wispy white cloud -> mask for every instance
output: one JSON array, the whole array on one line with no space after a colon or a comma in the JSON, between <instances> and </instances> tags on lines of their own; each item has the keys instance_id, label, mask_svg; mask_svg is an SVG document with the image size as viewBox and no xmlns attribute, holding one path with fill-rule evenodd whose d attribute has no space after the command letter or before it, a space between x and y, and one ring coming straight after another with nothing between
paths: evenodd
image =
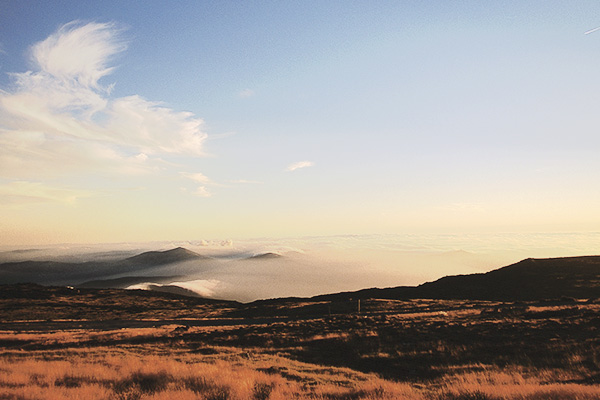
<instances>
[{"instance_id":1,"label":"wispy white cloud","mask_svg":"<svg viewBox=\"0 0 600 400\"><path fill-rule=\"evenodd\" d=\"M204 156L203 144L207 136L202 130L202 120L195 117L192 113L176 111L158 102L149 101L137 95L111 99L110 94L113 84L103 85L102 81L115 69L109 63L128 46L122 38L122 30L113 23L87 23L72 22L63 26L46 39L30 47L31 71L10 74L15 84L9 89L0 91L0 178L20 181L80 177L85 173L100 172L105 175L132 175L157 173L176 175L175 167L164 161L167 156Z\"/></svg>"},{"instance_id":2,"label":"wispy white cloud","mask_svg":"<svg viewBox=\"0 0 600 400\"><path fill-rule=\"evenodd\" d=\"M50 75L68 84L76 84L82 87L98 87L99 79L109 74L113 69L107 65L112 57L126 49L126 45L119 35L119 30L114 23L91 23L83 25L76 21L64 25L56 32L43 41L31 46L31 54L32 60L41 73Z\"/></svg>"},{"instance_id":3,"label":"wispy white cloud","mask_svg":"<svg viewBox=\"0 0 600 400\"><path fill-rule=\"evenodd\" d=\"M314 166L314 163L310 161L302 161L294 163L293 163L289 165L286 169L286 171L290 172L295 171L299 169L310 167Z\"/></svg>"},{"instance_id":4,"label":"wispy white cloud","mask_svg":"<svg viewBox=\"0 0 600 400\"><path fill-rule=\"evenodd\" d=\"M198 186L194 192L192 193L196 196L201 197L211 197L212 195L212 193L204 186Z\"/></svg>"},{"instance_id":5,"label":"wispy white cloud","mask_svg":"<svg viewBox=\"0 0 600 400\"><path fill-rule=\"evenodd\" d=\"M194 292L203 297L211 298L215 296L215 290L221 283L217 280L207 280L197 279L199 280L194 280L178 282L173 282L166 284L162 284L149 282L141 283L129 286L127 289L134 290L150 290L153 288L167 286L177 286Z\"/></svg>"},{"instance_id":6,"label":"wispy white cloud","mask_svg":"<svg viewBox=\"0 0 600 400\"><path fill-rule=\"evenodd\" d=\"M187 192L199 197L213 197L213 192L209 191L207 186L214 187L220 187L227 186L222 184L215 182L211 179L205 175L199 172L193 173L182 172L181 175L199 185L195 189L191 190L184 188L183 191Z\"/></svg>"},{"instance_id":7,"label":"wispy white cloud","mask_svg":"<svg viewBox=\"0 0 600 400\"><path fill-rule=\"evenodd\" d=\"M148 154L171 154L204 155L202 147L207 135L201 131L202 120L195 118L192 113L175 111L169 108L161 106L160 103L147 101L138 96L130 96L112 101L107 110L108 121L105 125L106 133L110 132L110 138L119 145L139 150Z\"/></svg>"},{"instance_id":8,"label":"wispy white cloud","mask_svg":"<svg viewBox=\"0 0 600 400\"><path fill-rule=\"evenodd\" d=\"M183 172L182 175L187 178L199 183L209 185L215 183L209 178L201 173L187 173Z\"/></svg>"},{"instance_id":9,"label":"wispy white cloud","mask_svg":"<svg viewBox=\"0 0 600 400\"><path fill-rule=\"evenodd\" d=\"M192 291L204 297L215 297L215 289L220 285L220 281L211 279L212 280L206 280L198 279L196 280L187 281L179 282L173 282L169 284L171 285L178 286Z\"/></svg>"},{"instance_id":10,"label":"wispy white cloud","mask_svg":"<svg viewBox=\"0 0 600 400\"><path fill-rule=\"evenodd\" d=\"M84 197L88 197L92 194L86 191L63 188L53 187L38 182L20 181L16 181L0 185L0 204L5 203L12 204L35 203L48 201L72 204L78 199Z\"/></svg>"},{"instance_id":11,"label":"wispy white cloud","mask_svg":"<svg viewBox=\"0 0 600 400\"><path fill-rule=\"evenodd\" d=\"M241 98L248 98L254 96L254 91L250 89L244 89L238 93L238 96Z\"/></svg>"},{"instance_id":12,"label":"wispy white cloud","mask_svg":"<svg viewBox=\"0 0 600 400\"><path fill-rule=\"evenodd\" d=\"M600 27L599 27L592 29L585 32L584 31L584 35L587 35L595 32L599 30L600 30Z\"/></svg>"},{"instance_id":13,"label":"wispy white cloud","mask_svg":"<svg viewBox=\"0 0 600 400\"><path fill-rule=\"evenodd\" d=\"M235 184L261 184L264 182L253 180L249 180L239 179L237 180L233 180L229 181L230 183Z\"/></svg>"}]
</instances>

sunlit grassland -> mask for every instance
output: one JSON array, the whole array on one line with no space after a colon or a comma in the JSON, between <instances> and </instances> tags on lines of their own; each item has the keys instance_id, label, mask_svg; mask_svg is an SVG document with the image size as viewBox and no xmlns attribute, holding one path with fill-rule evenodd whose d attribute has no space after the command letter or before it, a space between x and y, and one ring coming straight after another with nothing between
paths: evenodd
<instances>
[{"instance_id":1,"label":"sunlit grassland","mask_svg":"<svg viewBox=\"0 0 600 400\"><path fill-rule=\"evenodd\" d=\"M71 351L35 352L26 355L5 353L0 362L0 398L13 399L229 399L289 399L293 398L330 399L421 398L419 392L409 384L388 382L371 374L359 373L346 368L322 367L275 356L269 356L226 348L215 348L216 355L206 355L178 352L166 355L163 350L154 355L146 349L127 349L97 348Z\"/></svg>"},{"instance_id":2,"label":"sunlit grassland","mask_svg":"<svg viewBox=\"0 0 600 400\"><path fill-rule=\"evenodd\" d=\"M76 327L82 320L75 320L69 329L56 329L53 321L41 320L39 325L15 322L12 329L6 324L0 334L0 399L211 399L215 400L278 399L356 400L361 399L482 400L600 399L600 304L596 301L565 299L525 303L430 300L364 300L360 315L351 306L324 302L269 303L254 305L249 310L227 311L211 310L210 316L218 317L211 326L194 326L193 320L181 319L164 324L158 317L148 328L117 327L118 321L106 320L93 329Z\"/></svg>"},{"instance_id":3,"label":"sunlit grassland","mask_svg":"<svg viewBox=\"0 0 600 400\"><path fill-rule=\"evenodd\" d=\"M207 355L165 349L131 346L127 348L107 348L103 347L66 350L23 352L5 352L0 359L0 398L7 399L241 399L464 399L600 399L599 386L570 383L548 383L548 378L554 378L557 371L525 371L514 366L503 370L485 365L464 366L438 379L425 383L394 382L346 368L327 367L291 360L287 358L231 348L213 348L215 354Z\"/></svg>"}]
</instances>

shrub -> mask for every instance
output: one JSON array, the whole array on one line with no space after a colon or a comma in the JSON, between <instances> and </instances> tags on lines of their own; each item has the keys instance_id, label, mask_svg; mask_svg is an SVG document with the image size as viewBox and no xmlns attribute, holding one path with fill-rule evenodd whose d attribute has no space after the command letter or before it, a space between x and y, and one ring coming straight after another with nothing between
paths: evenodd
<instances>
[{"instance_id":1,"label":"shrub","mask_svg":"<svg viewBox=\"0 0 600 400\"><path fill-rule=\"evenodd\" d=\"M135 372L129 377L116 383L113 388L115 392L122 393L137 389L140 393L151 394L156 392L165 390L170 382L171 378L166 372L149 373Z\"/></svg>"},{"instance_id":2,"label":"shrub","mask_svg":"<svg viewBox=\"0 0 600 400\"><path fill-rule=\"evenodd\" d=\"M81 384L80 379L76 377L68 375L65 376L60 378L56 378L54 385L56 386L60 386L70 388L75 388L80 386Z\"/></svg>"},{"instance_id":3,"label":"shrub","mask_svg":"<svg viewBox=\"0 0 600 400\"><path fill-rule=\"evenodd\" d=\"M254 400L267 400L270 396L273 389L274 388L270 385L265 383L256 383L253 388L253 396Z\"/></svg>"},{"instance_id":4,"label":"shrub","mask_svg":"<svg viewBox=\"0 0 600 400\"><path fill-rule=\"evenodd\" d=\"M496 397L493 397L480 391L476 390L474 391L469 391L464 393L456 394L446 394L439 397L439 400L500 400Z\"/></svg>"}]
</instances>

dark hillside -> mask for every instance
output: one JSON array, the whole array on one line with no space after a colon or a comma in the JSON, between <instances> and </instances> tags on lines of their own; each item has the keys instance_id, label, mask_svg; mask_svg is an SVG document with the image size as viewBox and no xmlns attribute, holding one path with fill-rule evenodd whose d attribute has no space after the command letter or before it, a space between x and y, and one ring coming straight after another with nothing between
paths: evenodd
<instances>
[{"instance_id":1,"label":"dark hillside","mask_svg":"<svg viewBox=\"0 0 600 400\"><path fill-rule=\"evenodd\" d=\"M483 274L447 277L434 282L423 284L418 287L418 294L425 298L456 299L509 300L533 300L565 297L582 298L593 298L600 297L600 256L589 256L587 257L578 257L543 259L527 259L509 266Z\"/></svg>"},{"instance_id":2,"label":"dark hillside","mask_svg":"<svg viewBox=\"0 0 600 400\"><path fill-rule=\"evenodd\" d=\"M105 263L94 262L74 263L47 261L23 261L19 262L12 262L0 264L0 284L33 283L45 284L45 283L65 285L75 281L90 279L94 277L98 270L107 270L110 265Z\"/></svg>"},{"instance_id":3,"label":"dark hillside","mask_svg":"<svg viewBox=\"0 0 600 400\"><path fill-rule=\"evenodd\" d=\"M179 277L174 275L172 276L128 276L119 278L95 280L85 282L75 285L78 288L95 288L99 289L103 288L124 289L130 286L147 282L161 283L170 282Z\"/></svg>"},{"instance_id":4,"label":"dark hillside","mask_svg":"<svg viewBox=\"0 0 600 400\"><path fill-rule=\"evenodd\" d=\"M483 274L449 276L414 287L397 287L382 289L365 289L360 291L318 296L313 299L320 300L337 300L355 298L414 299L418 298L439 299L460 299L509 301L550 299L563 297L584 298L600 298L600 256L577 257L541 259L529 259Z\"/></svg>"},{"instance_id":5,"label":"dark hillside","mask_svg":"<svg viewBox=\"0 0 600 400\"><path fill-rule=\"evenodd\" d=\"M33 284L19 284L17 285L0 285L0 310L2 310L2 321L29 320L92 320L143 319L202 318L218 316L232 309L236 309L241 305L233 301L226 301L187 296L183 296L179 294L144 290L102 289L90 289L44 286Z\"/></svg>"},{"instance_id":6,"label":"dark hillside","mask_svg":"<svg viewBox=\"0 0 600 400\"><path fill-rule=\"evenodd\" d=\"M0 285L22 283L33 283L47 285L70 285L87 284L91 281L94 283L93 287L99 287L98 282L109 279L122 278L122 274L133 275L145 275L147 270L160 266L197 260L210 260L210 258L180 247L165 251L151 251L121 260L113 261L63 262L47 261L29 261L0 263Z\"/></svg>"}]
</instances>

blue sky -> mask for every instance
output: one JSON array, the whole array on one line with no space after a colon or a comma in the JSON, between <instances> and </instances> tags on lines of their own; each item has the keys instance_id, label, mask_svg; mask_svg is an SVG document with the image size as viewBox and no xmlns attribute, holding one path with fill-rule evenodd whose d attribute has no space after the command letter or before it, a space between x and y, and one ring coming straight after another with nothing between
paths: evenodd
<instances>
[{"instance_id":1,"label":"blue sky","mask_svg":"<svg viewBox=\"0 0 600 400\"><path fill-rule=\"evenodd\" d=\"M600 26L600 5L596 2L363 2L157 2L4 1L0 5L0 178L0 233L9 243L79 242L337 234L437 232L510 232L597 231L600 223L600 189L597 184L600 113L595 112L600 96L600 32L585 33Z\"/></svg>"}]
</instances>

